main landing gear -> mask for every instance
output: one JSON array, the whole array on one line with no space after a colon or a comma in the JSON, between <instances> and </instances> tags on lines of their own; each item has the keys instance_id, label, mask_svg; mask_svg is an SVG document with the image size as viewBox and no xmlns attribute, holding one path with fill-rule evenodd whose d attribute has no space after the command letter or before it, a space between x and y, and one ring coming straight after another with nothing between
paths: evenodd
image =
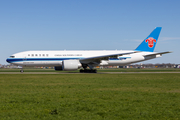
<instances>
[{"instance_id":1,"label":"main landing gear","mask_svg":"<svg viewBox=\"0 0 180 120\"><path fill-rule=\"evenodd\" d=\"M94 67L93 66L89 64L82 64L83 69L80 69L80 73L97 73L97 70L92 68ZM90 69L87 69L88 66Z\"/></svg>"},{"instance_id":2,"label":"main landing gear","mask_svg":"<svg viewBox=\"0 0 180 120\"><path fill-rule=\"evenodd\" d=\"M80 73L97 73L97 70L95 69L83 69L85 70L82 69L81 68Z\"/></svg>"},{"instance_id":3,"label":"main landing gear","mask_svg":"<svg viewBox=\"0 0 180 120\"><path fill-rule=\"evenodd\" d=\"M19 71L22 73L24 72L23 68Z\"/></svg>"}]
</instances>

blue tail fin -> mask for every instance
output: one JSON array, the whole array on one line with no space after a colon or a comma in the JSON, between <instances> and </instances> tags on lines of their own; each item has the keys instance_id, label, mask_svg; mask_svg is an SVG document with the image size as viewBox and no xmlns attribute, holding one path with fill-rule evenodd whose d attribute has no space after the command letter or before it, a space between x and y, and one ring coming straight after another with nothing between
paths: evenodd
<instances>
[{"instance_id":1,"label":"blue tail fin","mask_svg":"<svg viewBox=\"0 0 180 120\"><path fill-rule=\"evenodd\" d=\"M153 52L155 47L158 40L159 35L162 27L156 27L146 39L134 50L137 51L142 51Z\"/></svg>"}]
</instances>

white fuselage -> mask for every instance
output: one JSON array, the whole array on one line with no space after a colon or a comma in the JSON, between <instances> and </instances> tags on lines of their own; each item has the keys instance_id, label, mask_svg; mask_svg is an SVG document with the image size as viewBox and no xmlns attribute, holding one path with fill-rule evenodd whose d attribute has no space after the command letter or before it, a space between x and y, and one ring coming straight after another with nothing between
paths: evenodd
<instances>
[{"instance_id":1,"label":"white fuselage","mask_svg":"<svg viewBox=\"0 0 180 120\"><path fill-rule=\"evenodd\" d=\"M24 66L62 66L62 61L65 60L80 60L85 58L89 58L93 57L106 55L113 54L123 53L134 52L134 51L113 50L109 50L97 51L93 50L95 51L27 51L14 54L7 59L7 63L8 62L15 65ZM126 55L119 56L115 58L110 57L110 58L104 60L102 59L100 63L99 63L95 65L106 66L114 66L112 65L118 66L125 65L142 61L155 58L158 57L160 57L160 55L157 55L149 57L144 57L145 55L149 55L155 53L153 52L137 52L139 53L135 53Z\"/></svg>"}]
</instances>

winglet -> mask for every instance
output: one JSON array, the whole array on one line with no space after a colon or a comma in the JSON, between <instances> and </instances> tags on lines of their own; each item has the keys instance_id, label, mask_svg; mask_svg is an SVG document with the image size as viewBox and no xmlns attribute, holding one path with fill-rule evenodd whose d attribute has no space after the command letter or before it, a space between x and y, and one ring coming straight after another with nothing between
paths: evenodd
<instances>
[{"instance_id":1,"label":"winglet","mask_svg":"<svg viewBox=\"0 0 180 120\"><path fill-rule=\"evenodd\" d=\"M134 50L137 51L142 51L153 52L155 47L158 40L159 35L162 28L163 27L156 27L146 39Z\"/></svg>"}]
</instances>

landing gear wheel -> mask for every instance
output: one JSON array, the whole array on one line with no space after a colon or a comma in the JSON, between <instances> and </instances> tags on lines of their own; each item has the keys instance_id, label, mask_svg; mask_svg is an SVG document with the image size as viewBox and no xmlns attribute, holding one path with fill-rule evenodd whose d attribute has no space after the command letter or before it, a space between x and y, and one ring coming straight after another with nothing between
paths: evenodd
<instances>
[{"instance_id":1,"label":"landing gear wheel","mask_svg":"<svg viewBox=\"0 0 180 120\"><path fill-rule=\"evenodd\" d=\"M20 70L21 73L25 72L23 71L25 70Z\"/></svg>"},{"instance_id":2,"label":"landing gear wheel","mask_svg":"<svg viewBox=\"0 0 180 120\"><path fill-rule=\"evenodd\" d=\"M84 70L82 69L80 69L80 73L84 73Z\"/></svg>"},{"instance_id":3,"label":"landing gear wheel","mask_svg":"<svg viewBox=\"0 0 180 120\"><path fill-rule=\"evenodd\" d=\"M95 73L97 73L97 70L95 69L92 71Z\"/></svg>"}]
</instances>

